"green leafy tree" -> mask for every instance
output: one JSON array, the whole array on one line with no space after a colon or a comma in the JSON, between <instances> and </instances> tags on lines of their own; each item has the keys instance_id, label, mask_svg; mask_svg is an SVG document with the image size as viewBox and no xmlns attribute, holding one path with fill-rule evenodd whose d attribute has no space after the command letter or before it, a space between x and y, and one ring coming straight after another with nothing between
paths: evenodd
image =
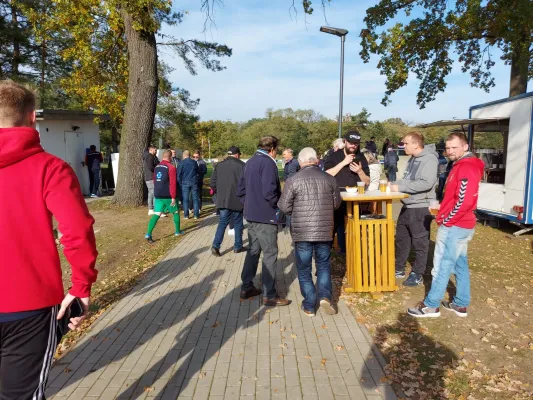
<instances>
[{"instance_id":1,"label":"green leafy tree","mask_svg":"<svg viewBox=\"0 0 533 400\"><path fill-rule=\"evenodd\" d=\"M461 65L461 71L471 75L471 86L480 88L488 92L495 84L491 69L496 63L493 53L494 48L499 48L502 62L511 65L510 96L526 92L528 79L533 76L532 38L533 32L533 2L529 0L458 0L451 2L444 0L381 0L377 5L367 10L365 20L366 28L361 31L362 45L361 57L368 63L372 53L379 56L378 68L386 78L386 89L382 104L387 105L392 94L407 84L409 73L413 73L420 82L416 103L422 108L446 88L446 78L452 71L454 51ZM407 23L389 24L402 13L409 19Z\"/></svg>"},{"instance_id":2,"label":"green leafy tree","mask_svg":"<svg viewBox=\"0 0 533 400\"><path fill-rule=\"evenodd\" d=\"M361 112L351 117L351 122L359 129L366 129L368 125L370 122L370 117L371 115L366 108L363 108Z\"/></svg>"}]
</instances>

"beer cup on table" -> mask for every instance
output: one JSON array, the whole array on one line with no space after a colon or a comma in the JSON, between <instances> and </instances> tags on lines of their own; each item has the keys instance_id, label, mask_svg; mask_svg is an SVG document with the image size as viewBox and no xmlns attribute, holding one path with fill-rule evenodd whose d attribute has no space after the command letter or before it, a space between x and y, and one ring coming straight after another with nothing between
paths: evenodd
<instances>
[{"instance_id":1,"label":"beer cup on table","mask_svg":"<svg viewBox=\"0 0 533 400\"><path fill-rule=\"evenodd\" d=\"M440 206L438 200L432 200L430 201L429 210L431 214L431 215L436 216L438 213Z\"/></svg>"},{"instance_id":2,"label":"beer cup on table","mask_svg":"<svg viewBox=\"0 0 533 400\"><path fill-rule=\"evenodd\" d=\"M364 194L365 192L365 183L363 182L357 182L358 195L359 194Z\"/></svg>"},{"instance_id":3,"label":"beer cup on table","mask_svg":"<svg viewBox=\"0 0 533 400\"><path fill-rule=\"evenodd\" d=\"M388 181L385 179L379 181L379 188L380 192L386 192L387 186Z\"/></svg>"}]
</instances>

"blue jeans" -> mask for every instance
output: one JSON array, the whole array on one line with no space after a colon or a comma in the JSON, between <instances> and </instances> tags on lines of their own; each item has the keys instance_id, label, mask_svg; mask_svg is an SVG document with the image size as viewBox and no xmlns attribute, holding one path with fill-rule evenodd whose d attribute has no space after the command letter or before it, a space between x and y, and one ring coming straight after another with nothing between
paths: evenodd
<instances>
[{"instance_id":1,"label":"blue jeans","mask_svg":"<svg viewBox=\"0 0 533 400\"><path fill-rule=\"evenodd\" d=\"M314 311L317 303L317 291L319 300L325 298L332 301L332 288L330 262L331 246L331 241L325 242L295 242L295 255L301 294L304 298L303 303L304 310ZM312 262L313 252L314 250L315 261L317 272L317 288L315 288L312 277Z\"/></svg>"},{"instance_id":2,"label":"blue jeans","mask_svg":"<svg viewBox=\"0 0 533 400\"><path fill-rule=\"evenodd\" d=\"M456 294L453 302L460 307L467 307L470 303L470 282L467 253L468 242L472 239L474 233L474 229L466 229L454 226L448 227L441 225L438 229L434 257L434 270L436 269L430 290L424 302L426 306L434 308L439 307L441 301L444 296L449 280L451 274L455 272L456 278Z\"/></svg>"},{"instance_id":3,"label":"blue jeans","mask_svg":"<svg viewBox=\"0 0 533 400\"><path fill-rule=\"evenodd\" d=\"M233 222L233 228L235 232L234 250L241 249L243 246L242 238L243 232L243 212L223 208L219 210L220 216L218 225L212 247L220 249L223 239L225 231L227 226L230 225L230 229L232 229L231 222Z\"/></svg>"},{"instance_id":4,"label":"blue jeans","mask_svg":"<svg viewBox=\"0 0 533 400\"><path fill-rule=\"evenodd\" d=\"M99 188L100 184L100 169L91 169L89 170L90 182L90 193L93 194L97 195L98 193Z\"/></svg>"},{"instance_id":5,"label":"blue jeans","mask_svg":"<svg viewBox=\"0 0 533 400\"><path fill-rule=\"evenodd\" d=\"M337 236L337 243L339 247L342 254L346 254L346 238L345 234L346 230L345 226L346 204L342 204L338 209L334 211L334 232Z\"/></svg>"},{"instance_id":6,"label":"blue jeans","mask_svg":"<svg viewBox=\"0 0 533 400\"><path fill-rule=\"evenodd\" d=\"M151 181L145 181L147 187L148 193L148 197L147 202L149 211L154 209L154 184L153 180L149 180Z\"/></svg>"},{"instance_id":7,"label":"blue jeans","mask_svg":"<svg viewBox=\"0 0 533 400\"><path fill-rule=\"evenodd\" d=\"M182 182L182 200L184 213L184 217L188 219L190 206L189 203L189 194L192 193L192 198L194 213L194 217L199 217L200 212L199 209L199 203L198 186L197 182Z\"/></svg>"}]
</instances>

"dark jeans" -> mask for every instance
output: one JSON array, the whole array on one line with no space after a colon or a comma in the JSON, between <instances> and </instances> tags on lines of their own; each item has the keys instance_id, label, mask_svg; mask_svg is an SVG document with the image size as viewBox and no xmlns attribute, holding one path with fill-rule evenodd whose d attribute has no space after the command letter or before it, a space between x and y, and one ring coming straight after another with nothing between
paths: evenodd
<instances>
[{"instance_id":1,"label":"dark jeans","mask_svg":"<svg viewBox=\"0 0 533 400\"><path fill-rule=\"evenodd\" d=\"M331 241L326 242L295 242L295 255L301 294L304 298L303 303L304 310L314 311L317 304L317 292L319 300L324 298L332 301L332 287L330 261L331 247ZM315 288L312 277L312 263L313 251L315 259L317 282L317 288Z\"/></svg>"},{"instance_id":2,"label":"dark jeans","mask_svg":"<svg viewBox=\"0 0 533 400\"><path fill-rule=\"evenodd\" d=\"M98 194L98 190L100 185L100 169L90 169L88 170L89 174L90 185L89 190L91 194Z\"/></svg>"},{"instance_id":3,"label":"dark jeans","mask_svg":"<svg viewBox=\"0 0 533 400\"><path fill-rule=\"evenodd\" d=\"M406 208L404 205L398 218L396 230L395 247L396 256L395 265L396 271L404 271L405 267L411 248L415 250L415 260L412 266L412 271L421 274L425 273L427 266L429 244L430 226L432 218L427 207L417 208Z\"/></svg>"},{"instance_id":4,"label":"dark jeans","mask_svg":"<svg viewBox=\"0 0 533 400\"><path fill-rule=\"evenodd\" d=\"M391 182L395 182L396 180L396 172L389 172L387 173L388 179L388 181Z\"/></svg>"},{"instance_id":5,"label":"dark jeans","mask_svg":"<svg viewBox=\"0 0 533 400\"><path fill-rule=\"evenodd\" d=\"M446 178L444 177L439 177L438 182L438 186L436 192L437 196L437 200L442 201L444 192L444 188L446 180Z\"/></svg>"},{"instance_id":6,"label":"dark jeans","mask_svg":"<svg viewBox=\"0 0 533 400\"><path fill-rule=\"evenodd\" d=\"M177 182L177 200L181 203L183 202L182 195L182 190L181 183L179 182Z\"/></svg>"},{"instance_id":7,"label":"dark jeans","mask_svg":"<svg viewBox=\"0 0 533 400\"><path fill-rule=\"evenodd\" d=\"M345 230L345 226L344 222L346 214L346 206L344 201L339 208L334 212L334 234L337 233L337 242L339 246L342 253L346 253L346 243Z\"/></svg>"},{"instance_id":8,"label":"dark jeans","mask_svg":"<svg viewBox=\"0 0 533 400\"><path fill-rule=\"evenodd\" d=\"M218 225L212 247L220 249L223 239L225 231L227 226L230 225L230 229L232 229L231 222L233 222L234 230L235 228L234 251L243 247L242 239L243 231L243 212L222 208L224 209L219 209L220 216Z\"/></svg>"},{"instance_id":9,"label":"dark jeans","mask_svg":"<svg viewBox=\"0 0 533 400\"><path fill-rule=\"evenodd\" d=\"M277 235L278 229L277 225L253 222L249 222L248 229L248 235L249 247L245 259L243 269L241 274L242 284L241 289L245 291L253 288L253 280L256 275L261 252L263 252L262 273L262 295L266 298L275 298L277 294L275 286L275 273L278 251Z\"/></svg>"},{"instance_id":10,"label":"dark jeans","mask_svg":"<svg viewBox=\"0 0 533 400\"><path fill-rule=\"evenodd\" d=\"M198 185L197 182L182 182L182 193L184 217L188 219L190 206L189 201L190 201L189 196L190 195L192 196L192 200L194 212L194 217L199 217L200 212L199 208Z\"/></svg>"},{"instance_id":11,"label":"dark jeans","mask_svg":"<svg viewBox=\"0 0 533 400\"><path fill-rule=\"evenodd\" d=\"M202 198L203 186L204 185L203 181L199 181L198 184L198 193L199 209L201 209L203 200ZM190 206L193 202L192 195L192 192L189 196L189 204Z\"/></svg>"}]
</instances>

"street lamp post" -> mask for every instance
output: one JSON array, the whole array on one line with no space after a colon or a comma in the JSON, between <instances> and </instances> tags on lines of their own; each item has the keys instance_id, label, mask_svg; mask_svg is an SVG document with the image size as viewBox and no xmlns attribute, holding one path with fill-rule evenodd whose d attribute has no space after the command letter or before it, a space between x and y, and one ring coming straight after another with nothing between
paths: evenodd
<instances>
[{"instance_id":1,"label":"street lamp post","mask_svg":"<svg viewBox=\"0 0 533 400\"><path fill-rule=\"evenodd\" d=\"M343 92L344 70L344 48L345 38L348 33L348 30L338 28L323 26L320 29L320 31L325 33L332 34L341 38L341 52L340 75L340 84L339 105L338 128L338 137L341 138L342 134L342 127L343 105Z\"/></svg>"}]
</instances>

